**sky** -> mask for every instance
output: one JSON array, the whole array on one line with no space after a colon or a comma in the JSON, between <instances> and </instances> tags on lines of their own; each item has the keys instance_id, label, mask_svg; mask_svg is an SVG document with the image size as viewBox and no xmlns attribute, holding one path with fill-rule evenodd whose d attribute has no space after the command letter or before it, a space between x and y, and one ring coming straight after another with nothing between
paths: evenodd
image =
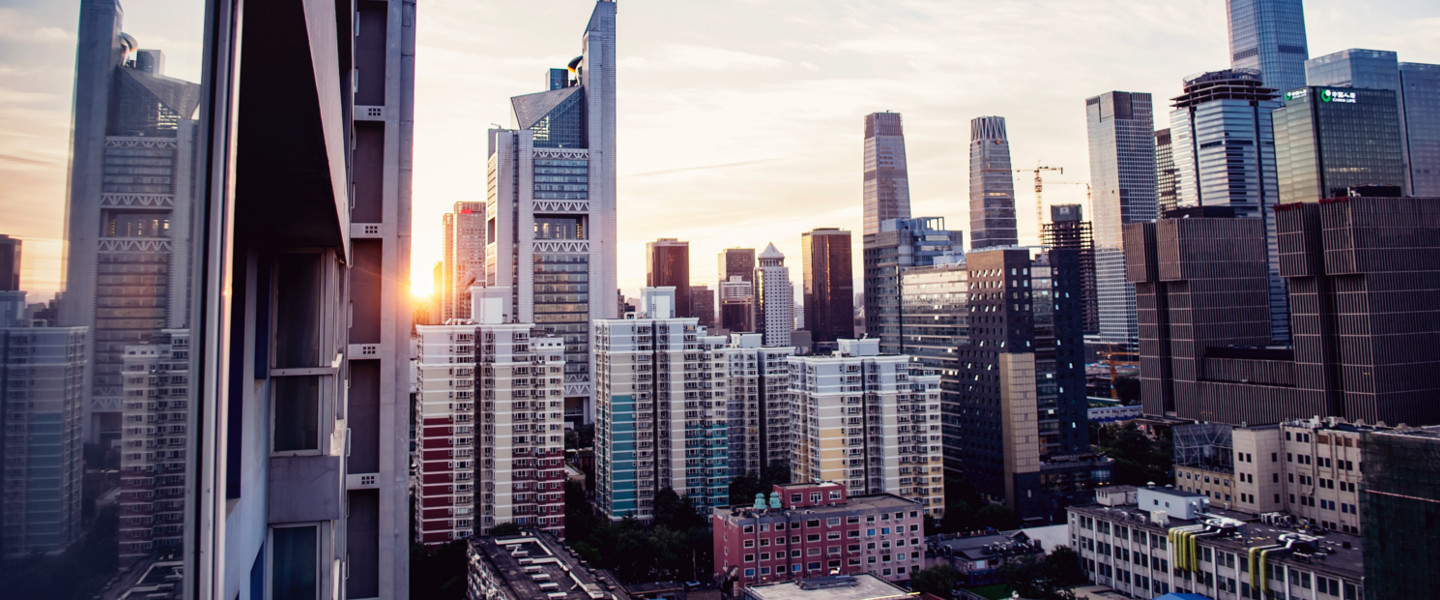
<instances>
[{"instance_id":1,"label":"sky","mask_svg":"<svg viewBox=\"0 0 1440 600\"><path fill-rule=\"evenodd\" d=\"M1228 67L1224 0L731 0L618 0L618 105L619 283L627 295L636 295L645 278L644 243L665 236L690 241L692 280L714 285L717 252L726 247L779 247L799 282L801 233L821 226L854 231L856 271L859 275L864 114L887 109L904 115L913 216L944 216L950 229L968 230L968 122L981 115L1006 116L1014 168L1064 167L1064 174L1046 172L1046 203L1084 202L1084 186L1059 183L1089 181L1083 101L1111 89L1154 94L1159 127L1168 122L1168 99L1179 94L1184 76ZM509 97L544 90L546 70L575 58L594 0L418 0L413 202L412 291L426 294L441 247L441 216L457 200L484 200L485 130L495 125L510 127ZM0 232L25 239L23 283L36 300L58 287L78 1L0 0ZM1398 50L1402 61L1440 63L1440 7L1431 0L1308 0L1306 4L1307 36L1312 57L1354 47ZM195 0L133 0L127 4L126 29L145 47L165 48L171 75L193 73L198 62L198 14ZM1033 174L1016 174L1017 209L1022 243L1035 240Z\"/></svg>"}]
</instances>

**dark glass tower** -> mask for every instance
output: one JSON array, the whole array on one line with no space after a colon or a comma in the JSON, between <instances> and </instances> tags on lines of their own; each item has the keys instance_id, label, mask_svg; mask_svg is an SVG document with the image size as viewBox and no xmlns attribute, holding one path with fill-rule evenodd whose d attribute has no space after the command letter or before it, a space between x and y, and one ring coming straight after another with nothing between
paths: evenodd
<instances>
[{"instance_id":1,"label":"dark glass tower","mask_svg":"<svg viewBox=\"0 0 1440 600\"><path fill-rule=\"evenodd\" d=\"M910 202L906 156L901 115L897 113L879 112L865 116L864 177L864 235L878 233L883 222L890 219L908 219L910 215Z\"/></svg>"},{"instance_id":2,"label":"dark glass tower","mask_svg":"<svg viewBox=\"0 0 1440 600\"><path fill-rule=\"evenodd\" d=\"M851 233L835 228L819 228L801 235L804 277L803 297L806 328L812 333L812 339L819 349L821 344L833 345L836 340L854 338L854 296L852 266Z\"/></svg>"},{"instance_id":3,"label":"dark glass tower","mask_svg":"<svg viewBox=\"0 0 1440 600\"><path fill-rule=\"evenodd\" d=\"M901 331L903 306L900 287L902 272L909 268L933 264L937 257L959 253L963 247L963 232L946 230L943 218L927 217L912 219L894 219L883 222L879 233L866 235L863 260L864 276L865 330L870 337L879 337L881 353L894 354L905 353Z\"/></svg>"},{"instance_id":4,"label":"dark glass tower","mask_svg":"<svg viewBox=\"0 0 1440 600\"><path fill-rule=\"evenodd\" d=\"M0 292L20 290L21 258L22 243L20 239L12 238L7 235L0 234Z\"/></svg>"},{"instance_id":5,"label":"dark glass tower","mask_svg":"<svg viewBox=\"0 0 1440 600\"><path fill-rule=\"evenodd\" d=\"M971 229L971 249L977 249L999 246L1012 246L1018 244L1013 178L1008 140L1004 116L987 116L973 119L971 125L969 181L969 206Z\"/></svg>"},{"instance_id":6,"label":"dark glass tower","mask_svg":"<svg viewBox=\"0 0 1440 600\"><path fill-rule=\"evenodd\" d=\"M1280 201L1284 203L1317 201L1322 199L1347 196L1349 188L1368 186L1392 186L1403 189L1405 178L1399 116L1394 91L1373 89L1309 87L1285 92L1284 106L1273 113Z\"/></svg>"},{"instance_id":7,"label":"dark glass tower","mask_svg":"<svg viewBox=\"0 0 1440 600\"><path fill-rule=\"evenodd\" d=\"M671 238L662 238L656 241L647 243L647 287L675 287L675 317L696 317L691 307L690 282L688 252L689 246L687 242Z\"/></svg>"},{"instance_id":8,"label":"dark glass tower","mask_svg":"<svg viewBox=\"0 0 1440 600\"><path fill-rule=\"evenodd\" d=\"M1083 211L1080 204L1066 204L1051 206L1051 222L1045 224L1042 239L1043 244L1052 248L1076 251L1079 264L1080 292L1083 332L1087 334L1099 332L1099 311L1096 290L1095 252L1091 222L1083 220Z\"/></svg>"},{"instance_id":9,"label":"dark glass tower","mask_svg":"<svg viewBox=\"0 0 1440 600\"><path fill-rule=\"evenodd\" d=\"M755 282L756 254L754 248L727 248L720 253L718 259L718 273L720 278L716 290L719 306L717 317L719 326L732 332L756 332L755 320L756 292Z\"/></svg>"},{"instance_id":10,"label":"dark glass tower","mask_svg":"<svg viewBox=\"0 0 1440 600\"><path fill-rule=\"evenodd\" d=\"M1171 129L1166 128L1155 131L1157 182L1157 213L1160 217L1177 206L1177 171L1174 159Z\"/></svg>"}]
</instances>

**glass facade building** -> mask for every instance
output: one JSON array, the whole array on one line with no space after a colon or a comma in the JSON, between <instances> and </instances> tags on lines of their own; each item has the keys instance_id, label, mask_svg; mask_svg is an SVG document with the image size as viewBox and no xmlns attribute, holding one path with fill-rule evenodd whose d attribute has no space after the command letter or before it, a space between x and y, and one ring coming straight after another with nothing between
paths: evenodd
<instances>
[{"instance_id":1,"label":"glass facade building","mask_svg":"<svg viewBox=\"0 0 1440 600\"><path fill-rule=\"evenodd\" d=\"M971 249L978 249L997 246L1012 246L1018 243L1013 176L1004 116L987 116L973 119L971 125L969 181Z\"/></svg>"},{"instance_id":2,"label":"glass facade building","mask_svg":"<svg viewBox=\"0 0 1440 600\"><path fill-rule=\"evenodd\" d=\"M805 322L815 344L828 344L832 350L836 341L854 337L854 293L852 267L852 248L850 232L833 228L821 228L802 234L803 288Z\"/></svg>"},{"instance_id":3,"label":"glass facade building","mask_svg":"<svg viewBox=\"0 0 1440 600\"><path fill-rule=\"evenodd\" d=\"M1238 218L1258 218L1264 221L1269 266L1271 331L1273 341L1284 344L1289 338L1288 301L1284 282L1279 273L1278 249L1272 208L1279 199L1276 178L1274 131L1271 124L1272 112L1281 105L1273 90L1265 86L1259 73L1252 70L1223 70L1186 78L1182 96L1174 98L1170 121L1177 208L1207 207L1227 209Z\"/></svg>"},{"instance_id":4,"label":"glass facade building","mask_svg":"<svg viewBox=\"0 0 1440 600\"><path fill-rule=\"evenodd\" d=\"M1162 216L1177 207L1178 194L1177 177L1177 168L1174 160L1172 134L1170 128L1155 131L1156 149L1157 189L1157 216Z\"/></svg>"},{"instance_id":5,"label":"glass facade building","mask_svg":"<svg viewBox=\"0 0 1440 600\"><path fill-rule=\"evenodd\" d=\"M893 219L883 222L879 233L866 235L863 261L864 275L865 329L869 336L879 338L881 351L888 354L903 354L905 346L901 330L903 319L904 304L901 298L901 278L905 270L913 267L931 265L939 257L959 253L963 247L963 232L946 230L943 218L937 216L913 219Z\"/></svg>"},{"instance_id":6,"label":"glass facade building","mask_svg":"<svg viewBox=\"0 0 1440 600\"><path fill-rule=\"evenodd\" d=\"M864 210L864 235L878 233L883 222L890 219L908 219L910 215L910 201L907 165L901 117L899 113L881 112L865 116L864 174L863 194Z\"/></svg>"},{"instance_id":7,"label":"glass facade building","mask_svg":"<svg viewBox=\"0 0 1440 600\"><path fill-rule=\"evenodd\" d=\"M1398 111L1394 91L1353 88L1308 87L1286 92L1283 106L1274 112L1274 125L1280 202L1317 202L1322 199L1348 196L1349 187L1386 186L1403 187L1405 179Z\"/></svg>"},{"instance_id":8,"label":"glass facade building","mask_svg":"<svg viewBox=\"0 0 1440 600\"><path fill-rule=\"evenodd\" d=\"M1308 57L1308 52L1302 0L1227 0L1229 46L1232 68L1259 70L1266 88L1288 90L1305 85L1305 61Z\"/></svg>"},{"instance_id":9,"label":"glass facade building","mask_svg":"<svg viewBox=\"0 0 1440 600\"><path fill-rule=\"evenodd\" d=\"M1137 342L1134 287L1125 281L1122 226L1127 223L1153 221L1157 213L1157 171L1151 94L1113 91L1086 99L1087 129L1089 148L1099 325L1099 333L1091 339L1098 344L1113 344L1118 349L1134 349Z\"/></svg>"},{"instance_id":10,"label":"glass facade building","mask_svg":"<svg viewBox=\"0 0 1440 600\"><path fill-rule=\"evenodd\" d=\"M933 264L906 269L901 275L902 335L905 352L915 364L941 376L941 423L943 463L947 472L957 475L962 473L963 457L961 453L960 360L956 347L968 344L970 316L969 306L968 273L962 256L952 256L937 261Z\"/></svg>"}]
</instances>

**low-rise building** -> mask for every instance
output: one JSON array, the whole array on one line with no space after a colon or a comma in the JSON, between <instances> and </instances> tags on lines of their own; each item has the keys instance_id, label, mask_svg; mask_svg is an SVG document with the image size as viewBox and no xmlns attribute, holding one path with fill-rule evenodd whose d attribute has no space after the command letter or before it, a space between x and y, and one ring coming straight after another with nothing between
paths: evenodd
<instances>
[{"instance_id":1,"label":"low-rise building","mask_svg":"<svg viewBox=\"0 0 1440 600\"><path fill-rule=\"evenodd\" d=\"M1206 496L1174 489L1149 487L1130 493L1097 495L1097 503L1067 509L1071 546L1080 556L1082 567L1093 582L1137 598L1150 598L1169 593L1193 593L1217 600L1260 598L1357 600L1363 597L1364 565L1359 537L1312 527L1299 527L1293 519L1283 515L1257 515L1216 508Z\"/></svg>"},{"instance_id":2,"label":"low-rise building","mask_svg":"<svg viewBox=\"0 0 1440 600\"><path fill-rule=\"evenodd\" d=\"M791 582L751 587L744 590L743 600L906 600L913 598L915 594L872 576L864 575L857 576L835 575L814 578Z\"/></svg>"},{"instance_id":3,"label":"low-rise building","mask_svg":"<svg viewBox=\"0 0 1440 600\"><path fill-rule=\"evenodd\" d=\"M757 497L756 504L714 508L712 516L715 572L746 586L834 574L869 574L890 581L908 581L912 573L923 566L925 548L923 526L925 512L922 503L890 494L848 496L846 487L838 483L776 485L768 498Z\"/></svg>"},{"instance_id":4,"label":"low-rise building","mask_svg":"<svg viewBox=\"0 0 1440 600\"><path fill-rule=\"evenodd\" d=\"M571 550L550 534L543 531L528 531L510 536L470 538L467 549L467 600L632 600L623 586L608 570L591 568Z\"/></svg>"},{"instance_id":5,"label":"low-rise building","mask_svg":"<svg viewBox=\"0 0 1440 600\"><path fill-rule=\"evenodd\" d=\"M933 554L932 565L947 564L959 572L962 578L961 583L967 586L978 586L1001 582L1000 567L1008 563L1030 557L1042 560L1046 553L1040 540L1031 539L1022 529L991 534L959 537L947 533L927 539L927 549Z\"/></svg>"}]
</instances>

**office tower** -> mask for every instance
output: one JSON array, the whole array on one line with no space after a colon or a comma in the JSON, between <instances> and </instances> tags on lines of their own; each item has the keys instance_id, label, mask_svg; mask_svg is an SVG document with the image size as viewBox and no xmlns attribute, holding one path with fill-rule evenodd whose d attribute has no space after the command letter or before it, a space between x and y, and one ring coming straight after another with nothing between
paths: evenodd
<instances>
[{"instance_id":1,"label":"office tower","mask_svg":"<svg viewBox=\"0 0 1440 600\"><path fill-rule=\"evenodd\" d=\"M864 297L866 334L881 339L881 352L889 354L904 353L904 342L901 333L903 310L900 282L903 271L909 268L933 264L937 257L953 255L963 250L963 232L946 230L943 217L926 217L914 219L893 219L882 222L879 232L865 235L864 252Z\"/></svg>"},{"instance_id":2,"label":"office tower","mask_svg":"<svg viewBox=\"0 0 1440 600\"><path fill-rule=\"evenodd\" d=\"M716 328L715 299L715 292L705 285L691 285L690 291L689 305L694 316L699 320L699 324L709 329Z\"/></svg>"},{"instance_id":3,"label":"office tower","mask_svg":"<svg viewBox=\"0 0 1440 600\"><path fill-rule=\"evenodd\" d=\"M1012 246L1018 243L1014 190L1009 146L1004 117L988 116L971 119L969 182L971 249L999 246Z\"/></svg>"},{"instance_id":4,"label":"office tower","mask_svg":"<svg viewBox=\"0 0 1440 600\"><path fill-rule=\"evenodd\" d=\"M767 468L780 467L788 471L790 459L790 409L788 393L789 370L787 358L795 353L794 347L767 347L763 345L763 334L731 334L726 353L726 381L728 389L728 441L730 474L731 478L746 474L761 476Z\"/></svg>"},{"instance_id":5,"label":"office tower","mask_svg":"<svg viewBox=\"0 0 1440 600\"><path fill-rule=\"evenodd\" d=\"M1178 170L1175 162L1171 130L1168 128L1155 131L1156 151L1157 185L1157 215L1162 216L1177 207L1178 197L1178 187L1177 183Z\"/></svg>"},{"instance_id":6,"label":"office tower","mask_svg":"<svg viewBox=\"0 0 1440 600\"><path fill-rule=\"evenodd\" d=\"M191 208L194 202L193 170L200 85L166 76L164 52L139 49L136 39L121 31L123 12L117 0L89 0L82 6L78 36L68 207L66 213L64 293L58 324L91 328L87 349L92 352L85 410L86 440L111 442L120 434L123 353L126 345L140 343L163 327L183 327L188 321L190 237Z\"/></svg>"},{"instance_id":7,"label":"office tower","mask_svg":"<svg viewBox=\"0 0 1440 600\"><path fill-rule=\"evenodd\" d=\"M834 228L821 228L802 234L803 284L803 296L806 328L810 331L815 343L833 345L837 340L854 337L854 297L850 232Z\"/></svg>"},{"instance_id":8,"label":"office tower","mask_svg":"<svg viewBox=\"0 0 1440 600\"><path fill-rule=\"evenodd\" d=\"M719 305L718 326L732 332L757 332L755 321L756 306L758 302L755 283L756 263L756 254L754 248L727 248L720 253L718 259L719 265L718 272L720 277L717 289Z\"/></svg>"},{"instance_id":9,"label":"office tower","mask_svg":"<svg viewBox=\"0 0 1440 600\"><path fill-rule=\"evenodd\" d=\"M425 323L416 324L436 325L445 323L442 317L442 307L445 301L446 280L444 279L446 262L441 260L434 265L432 275L433 280L430 301L429 320Z\"/></svg>"},{"instance_id":10,"label":"office tower","mask_svg":"<svg viewBox=\"0 0 1440 600\"><path fill-rule=\"evenodd\" d=\"M12 292L20 290L21 259L22 240L0 234L0 292Z\"/></svg>"},{"instance_id":11,"label":"office tower","mask_svg":"<svg viewBox=\"0 0 1440 600\"><path fill-rule=\"evenodd\" d=\"M1099 333L1092 338L1094 342L1124 350L1134 349L1137 343L1134 287L1126 282L1122 228L1124 224L1155 220L1157 210L1157 170L1151 94L1113 91L1086 99L1095 253Z\"/></svg>"},{"instance_id":12,"label":"office tower","mask_svg":"<svg viewBox=\"0 0 1440 600\"><path fill-rule=\"evenodd\" d=\"M1345 87L1392 90L1397 95L1403 151L1406 169L1405 193L1417 196L1440 196L1440 108L1440 65L1399 62L1397 54L1391 51L1348 49L1306 61L1307 85L1326 87Z\"/></svg>"},{"instance_id":13,"label":"office tower","mask_svg":"<svg viewBox=\"0 0 1440 600\"><path fill-rule=\"evenodd\" d=\"M970 321L968 275L962 254L937 260L933 265L909 268L901 274L902 330L905 352L916 366L941 377L941 425L943 462L946 470L958 476L963 460L961 456L960 359L955 347L969 343Z\"/></svg>"},{"instance_id":14,"label":"office tower","mask_svg":"<svg viewBox=\"0 0 1440 600\"><path fill-rule=\"evenodd\" d=\"M846 486L833 482L807 482L773 486L766 501L762 492L753 504L715 508L710 516L715 540L714 573L734 573L740 586L840 575L857 575L865 573L893 582L907 581L924 563L924 510L916 501L889 494L848 496ZM756 534L773 530L781 551L765 552L772 536ZM851 598L865 597L877 600L899 596L876 596L871 590L857 591ZM760 549L755 548L757 538L765 541ZM810 589L821 591L827 589L819 586ZM798 598L788 593L783 598Z\"/></svg>"},{"instance_id":15,"label":"office tower","mask_svg":"<svg viewBox=\"0 0 1440 600\"><path fill-rule=\"evenodd\" d=\"M755 297L757 301L754 323L756 331L763 334L763 346L770 347L787 346L791 344L791 334L795 329L794 291L789 275L789 269L784 264L784 256L771 242L758 257L759 266L755 272Z\"/></svg>"},{"instance_id":16,"label":"office tower","mask_svg":"<svg viewBox=\"0 0 1440 600\"><path fill-rule=\"evenodd\" d=\"M0 466L0 491L0 559L18 558L37 553L61 553L82 537L81 505L82 461L81 420L85 395L84 376L89 357L86 327L18 327L0 323Z\"/></svg>"},{"instance_id":17,"label":"office tower","mask_svg":"<svg viewBox=\"0 0 1440 600\"><path fill-rule=\"evenodd\" d=\"M865 116L865 132L863 178L864 235L879 233L883 222L890 219L910 219L910 202L907 165L901 117L900 113L878 112Z\"/></svg>"},{"instance_id":18,"label":"office tower","mask_svg":"<svg viewBox=\"0 0 1440 600\"><path fill-rule=\"evenodd\" d=\"M1363 542L1365 599L1416 597L1430 596L1440 583L1440 574L1431 567L1440 555L1440 531L1429 525L1440 517L1440 506L1434 501L1440 494L1437 484L1440 478L1440 428L1428 427L1389 431L1367 432L1361 445L1366 467L1361 488L1361 504L1365 533Z\"/></svg>"},{"instance_id":19,"label":"office tower","mask_svg":"<svg viewBox=\"0 0 1440 600\"><path fill-rule=\"evenodd\" d=\"M944 510L944 480L941 451L939 375L920 375L904 355L880 355L878 340L842 339L833 354L789 357L791 406L792 481L798 483L837 482L853 493L867 495L889 493L920 502L926 512L938 517Z\"/></svg>"},{"instance_id":20,"label":"office tower","mask_svg":"<svg viewBox=\"0 0 1440 600\"><path fill-rule=\"evenodd\" d=\"M472 287L483 285L485 276L484 264L486 248L485 235L486 220L485 215L485 203L477 201L464 201L453 204L453 239L451 253L447 258L452 266L453 318L464 320L472 319L470 291Z\"/></svg>"},{"instance_id":21,"label":"office tower","mask_svg":"<svg viewBox=\"0 0 1440 600\"><path fill-rule=\"evenodd\" d=\"M1425 197L1440 197L1440 65L1431 64L1400 62L1399 67L1405 134L1405 152L1408 161L1411 195Z\"/></svg>"},{"instance_id":22,"label":"office tower","mask_svg":"<svg viewBox=\"0 0 1440 600\"><path fill-rule=\"evenodd\" d=\"M1227 0L1229 50L1232 68L1258 70L1262 75L1265 87L1287 91L1305 85L1305 61L1308 55L1302 0Z\"/></svg>"},{"instance_id":23,"label":"office tower","mask_svg":"<svg viewBox=\"0 0 1440 600\"><path fill-rule=\"evenodd\" d=\"M1440 423L1440 413L1425 398L1435 387L1426 373L1440 363L1440 353L1423 341L1440 333L1422 315L1430 306L1424 298L1440 276L1440 264L1428 256L1439 243L1440 211L1429 198L1344 197L1321 203L1282 204L1276 213L1281 251L1281 270L1290 292L1294 350L1265 350L1266 335L1257 329L1263 303L1259 297L1260 227L1255 220L1196 218L1163 220L1145 229L1136 224L1126 235L1137 242L1130 255L1130 277L1143 286L1145 331L1156 336L1141 347L1142 396L1146 413L1234 424L1262 424L1312 416L1338 416L1354 421L1418 424ZM1367 298L1365 304L1348 301L1352 294Z\"/></svg>"},{"instance_id":24,"label":"office tower","mask_svg":"<svg viewBox=\"0 0 1440 600\"><path fill-rule=\"evenodd\" d=\"M1082 206L1077 203L1051 206L1051 222L1044 225L1042 243L1051 248L1076 251L1079 260L1082 321L1082 332L1087 335L1099 332L1099 314L1096 284L1095 248L1091 223L1084 220Z\"/></svg>"},{"instance_id":25,"label":"office tower","mask_svg":"<svg viewBox=\"0 0 1440 600\"><path fill-rule=\"evenodd\" d=\"M654 242L647 242L646 249L647 287L674 287L676 292L676 316L683 317L695 316L691 308L688 242L678 240L674 238L662 238Z\"/></svg>"},{"instance_id":26,"label":"office tower","mask_svg":"<svg viewBox=\"0 0 1440 600\"><path fill-rule=\"evenodd\" d=\"M183 546L189 407L190 336L188 330L163 330L153 335L148 343L127 346L124 358L124 424L121 437L119 513L119 562L121 566L130 566L153 554L171 554L180 552Z\"/></svg>"},{"instance_id":27,"label":"office tower","mask_svg":"<svg viewBox=\"0 0 1440 600\"><path fill-rule=\"evenodd\" d=\"M442 217L442 250L443 288L437 288L436 293L441 294L441 302L440 323L446 323L455 317L455 298L456 294L455 285L455 213L445 213Z\"/></svg>"},{"instance_id":28,"label":"office tower","mask_svg":"<svg viewBox=\"0 0 1440 600\"><path fill-rule=\"evenodd\" d=\"M573 61L569 77L548 77L549 91L511 98L516 130L491 130L489 147L489 177L486 213L494 238L487 238L487 285L511 288L514 295L513 313L519 322L533 322L566 340L566 419L573 423L590 422L594 415L589 340L591 321L619 317L616 276L616 107L615 1L598 0L583 35L580 61Z\"/></svg>"},{"instance_id":29,"label":"office tower","mask_svg":"<svg viewBox=\"0 0 1440 600\"><path fill-rule=\"evenodd\" d=\"M1088 500L1091 488L1109 483L1110 460L1090 454L1086 410L1079 257L1075 250L991 249L966 255L969 319L968 337L956 348L961 386L958 402L960 464L951 467L960 469L984 496L1004 501L1023 519L1049 523L1063 514L1063 506Z\"/></svg>"},{"instance_id":30,"label":"office tower","mask_svg":"<svg viewBox=\"0 0 1440 600\"><path fill-rule=\"evenodd\" d=\"M667 288L644 288L645 318L596 320L595 324L597 497L601 512L616 520L629 516L642 520L651 519L655 494L667 487L690 498L701 511L728 503L728 406L725 337L707 335L695 318L673 317L674 291Z\"/></svg>"},{"instance_id":31,"label":"office tower","mask_svg":"<svg viewBox=\"0 0 1440 600\"><path fill-rule=\"evenodd\" d=\"M1178 207L1199 207L1228 209L1238 218L1258 218L1262 220L1267 253L1272 341L1282 343L1288 342L1290 326L1284 282L1280 276L1273 210L1280 198L1276 175L1276 143L1271 121L1273 112L1279 105L1273 89L1264 86L1259 74L1253 71L1224 70L1191 77L1184 80L1184 94L1174 99L1174 108L1170 116Z\"/></svg>"},{"instance_id":32,"label":"office tower","mask_svg":"<svg viewBox=\"0 0 1440 600\"><path fill-rule=\"evenodd\" d=\"M1347 195L1347 189L1368 186L1393 186L1402 189L1406 180L1399 118L1395 92L1388 90L1308 87L1286 92L1284 105L1273 113L1280 201L1285 203L1310 202Z\"/></svg>"}]
</instances>

